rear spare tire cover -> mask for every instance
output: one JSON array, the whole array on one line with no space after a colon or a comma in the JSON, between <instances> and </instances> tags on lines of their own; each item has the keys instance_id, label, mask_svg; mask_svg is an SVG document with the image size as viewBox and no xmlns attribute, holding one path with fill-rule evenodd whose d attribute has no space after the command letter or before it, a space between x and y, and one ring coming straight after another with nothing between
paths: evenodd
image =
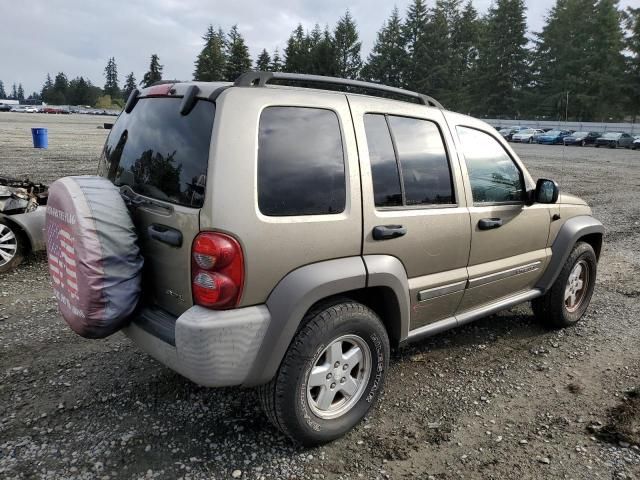
<instances>
[{"instance_id":1,"label":"rear spare tire cover","mask_svg":"<svg viewBox=\"0 0 640 480\"><path fill-rule=\"evenodd\" d=\"M62 316L75 332L87 338L103 338L115 332L125 324L136 307L141 292L141 273L143 262L138 245L134 226L126 206L117 188L106 178L95 176L71 176L57 180L49 188L46 221L46 238L49 268L54 292Z\"/></svg>"}]
</instances>

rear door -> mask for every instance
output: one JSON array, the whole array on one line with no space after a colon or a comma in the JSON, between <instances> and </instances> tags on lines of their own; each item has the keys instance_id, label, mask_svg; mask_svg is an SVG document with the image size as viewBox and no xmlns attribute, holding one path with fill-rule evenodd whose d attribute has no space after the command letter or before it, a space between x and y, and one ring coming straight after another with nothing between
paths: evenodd
<instances>
[{"instance_id":1,"label":"rear door","mask_svg":"<svg viewBox=\"0 0 640 480\"><path fill-rule=\"evenodd\" d=\"M379 254L395 256L402 262L408 276L411 305L410 330L418 329L438 320L453 316L462 297L467 280L467 266L470 244L470 225L457 158L453 155L452 140L441 110L407 103L373 98L349 96L360 154L363 198L363 255ZM390 232L388 238L384 236L385 231Z\"/></svg>"},{"instance_id":2,"label":"rear door","mask_svg":"<svg viewBox=\"0 0 640 480\"><path fill-rule=\"evenodd\" d=\"M213 123L215 114L215 104L205 100L198 100L187 116L180 113L181 98L163 96L140 99L130 113L122 112L108 137L99 171L120 187L132 214L144 260L143 293L146 302L160 307L177 316L192 305L190 269L192 241L199 231L199 212L203 204Z\"/></svg>"}]
</instances>

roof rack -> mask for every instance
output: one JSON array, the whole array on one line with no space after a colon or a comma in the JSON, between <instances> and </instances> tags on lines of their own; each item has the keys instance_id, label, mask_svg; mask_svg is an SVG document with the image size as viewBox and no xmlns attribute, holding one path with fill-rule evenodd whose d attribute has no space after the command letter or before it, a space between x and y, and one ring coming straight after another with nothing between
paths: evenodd
<instances>
[{"instance_id":1,"label":"roof rack","mask_svg":"<svg viewBox=\"0 0 640 480\"><path fill-rule=\"evenodd\" d=\"M306 83L325 85L341 86L349 88L361 89L366 91L390 94L413 99L424 105L431 106L442 109L444 108L438 101L431 97L420 93L370 82L317 75L299 74L280 72L251 71L243 74L235 80L234 86L249 87L264 87L273 80L277 82Z\"/></svg>"}]
</instances>

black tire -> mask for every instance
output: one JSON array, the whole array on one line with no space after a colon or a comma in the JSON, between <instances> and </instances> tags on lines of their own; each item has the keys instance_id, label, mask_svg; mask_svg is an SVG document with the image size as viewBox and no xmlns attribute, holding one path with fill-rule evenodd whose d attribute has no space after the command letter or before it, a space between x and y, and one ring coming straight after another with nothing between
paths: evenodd
<instances>
[{"instance_id":1,"label":"black tire","mask_svg":"<svg viewBox=\"0 0 640 480\"><path fill-rule=\"evenodd\" d=\"M375 402L381 392L389 360L390 351L388 335L378 315L366 306L345 298L322 304L307 313L283 360L275 377L270 383L259 387L259 395L262 407L270 421L281 431L295 442L307 446L320 445L341 437L361 421ZM323 418L317 415L309 398L313 389L307 386L312 368L323 358L323 352L338 339L345 336L356 336L369 347L370 360L368 380L361 379L362 391L357 398L354 394L353 406L335 418ZM344 402L348 401L348 397L343 396ZM349 376L353 373L349 368Z\"/></svg>"},{"instance_id":2,"label":"black tire","mask_svg":"<svg viewBox=\"0 0 640 480\"><path fill-rule=\"evenodd\" d=\"M12 254L10 252L15 252L9 260L7 261L4 256L0 256L0 274L10 271L22 263L25 255L28 251L28 245L24 235L15 225L9 222L0 219L0 238L11 237L13 238L7 238L5 242L0 243L0 250L6 255ZM7 248L1 248L3 244Z\"/></svg>"},{"instance_id":3,"label":"black tire","mask_svg":"<svg viewBox=\"0 0 640 480\"><path fill-rule=\"evenodd\" d=\"M533 140L531 136L528 140L528 143L531 144L533 143Z\"/></svg>"},{"instance_id":4,"label":"black tire","mask_svg":"<svg viewBox=\"0 0 640 480\"><path fill-rule=\"evenodd\" d=\"M601 145L596 143L595 146L595 148L599 148L600 146Z\"/></svg>"},{"instance_id":5,"label":"black tire","mask_svg":"<svg viewBox=\"0 0 640 480\"><path fill-rule=\"evenodd\" d=\"M544 295L532 301L532 307L537 320L549 328L562 328L574 325L581 319L589 305L594 289L597 270L597 259L592 246L585 242L578 242L573 249L551 289ZM579 264L587 270L584 290L581 294L579 302L571 310L567 305L565 297L565 291L574 267Z\"/></svg>"},{"instance_id":6,"label":"black tire","mask_svg":"<svg viewBox=\"0 0 640 480\"><path fill-rule=\"evenodd\" d=\"M584 140L582 140L580 144L581 148L582 147L586 146L586 141Z\"/></svg>"}]
</instances>

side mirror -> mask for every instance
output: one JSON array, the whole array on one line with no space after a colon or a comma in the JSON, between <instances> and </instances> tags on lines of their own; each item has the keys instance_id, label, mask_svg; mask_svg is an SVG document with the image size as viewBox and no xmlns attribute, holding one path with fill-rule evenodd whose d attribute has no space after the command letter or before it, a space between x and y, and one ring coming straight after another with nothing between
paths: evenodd
<instances>
[{"instance_id":1,"label":"side mirror","mask_svg":"<svg viewBox=\"0 0 640 480\"><path fill-rule=\"evenodd\" d=\"M538 179L536 185L534 201L538 203L548 204L552 204L557 202L559 194L559 187L556 181L546 179Z\"/></svg>"}]
</instances>

